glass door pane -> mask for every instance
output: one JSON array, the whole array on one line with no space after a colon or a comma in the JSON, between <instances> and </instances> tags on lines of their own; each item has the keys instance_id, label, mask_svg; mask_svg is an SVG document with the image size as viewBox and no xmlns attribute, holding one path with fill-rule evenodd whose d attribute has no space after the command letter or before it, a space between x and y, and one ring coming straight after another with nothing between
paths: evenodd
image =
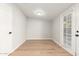
<instances>
[{"instance_id":1,"label":"glass door pane","mask_svg":"<svg viewBox=\"0 0 79 59\"><path fill-rule=\"evenodd\" d=\"M70 48L71 48L71 38L72 32L70 31L72 31L71 27L72 29L71 22L72 24L71 18L72 14L71 14L64 16L64 43L65 47Z\"/></svg>"}]
</instances>

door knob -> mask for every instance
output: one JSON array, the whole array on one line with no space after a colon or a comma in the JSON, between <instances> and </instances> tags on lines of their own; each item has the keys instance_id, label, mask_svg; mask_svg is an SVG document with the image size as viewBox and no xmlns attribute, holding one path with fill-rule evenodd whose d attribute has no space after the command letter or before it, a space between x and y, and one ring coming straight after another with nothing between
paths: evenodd
<instances>
[{"instance_id":1,"label":"door knob","mask_svg":"<svg viewBox=\"0 0 79 59\"><path fill-rule=\"evenodd\" d=\"M12 32L9 32L9 34L12 34Z\"/></svg>"},{"instance_id":2,"label":"door knob","mask_svg":"<svg viewBox=\"0 0 79 59\"><path fill-rule=\"evenodd\" d=\"M79 37L79 35L77 34L74 36Z\"/></svg>"},{"instance_id":3,"label":"door knob","mask_svg":"<svg viewBox=\"0 0 79 59\"><path fill-rule=\"evenodd\" d=\"M79 33L78 29L76 32Z\"/></svg>"}]
</instances>

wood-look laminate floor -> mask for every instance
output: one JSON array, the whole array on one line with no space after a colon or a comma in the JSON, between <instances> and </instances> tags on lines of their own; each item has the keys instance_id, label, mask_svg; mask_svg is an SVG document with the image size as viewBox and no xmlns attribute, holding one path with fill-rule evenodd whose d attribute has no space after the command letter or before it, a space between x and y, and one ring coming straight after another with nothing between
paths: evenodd
<instances>
[{"instance_id":1,"label":"wood-look laminate floor","mask_svg":"<svg viewBox=\"0 0 79 59\"><path fill-rule=\"evenodd\" d=\"M71 56L71 54L70 54L58 45L52 41L50 40L29 40L27 41L23 44L17 49L12 53L8 56Z\"/></svg>"}]
</instances>

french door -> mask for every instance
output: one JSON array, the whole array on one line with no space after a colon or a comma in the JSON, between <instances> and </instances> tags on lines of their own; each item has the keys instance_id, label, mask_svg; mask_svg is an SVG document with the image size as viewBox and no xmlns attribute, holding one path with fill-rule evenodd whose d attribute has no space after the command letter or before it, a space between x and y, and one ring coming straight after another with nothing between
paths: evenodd
<instances>
[{"instance_id":1,"label":"french door","mask_svg":"<svg viewBox=\"0 0 79 59\"><path fill-rule=\"evenodd\" d=\"M72 10L74 9L72 9L68 10L64 15L63 20L63 44L65 49L72 54L75 55L75 34L74 36L75 32L75 26L74 28L75 24L74 26L75 22L75 16L74 18L75 12Z\"/></svg>"}]
</instances>

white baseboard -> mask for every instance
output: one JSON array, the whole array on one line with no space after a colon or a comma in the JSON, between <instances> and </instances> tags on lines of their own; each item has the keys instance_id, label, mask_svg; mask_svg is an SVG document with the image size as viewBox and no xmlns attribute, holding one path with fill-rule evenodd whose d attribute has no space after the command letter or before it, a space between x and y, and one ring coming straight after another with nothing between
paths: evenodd
<instances>
[{"instance_id":1,"label":"white baseboard","mask_svg":"<svg viewBox=\"0 0 79 59\"><path fill-rule=\"evenodd\" d=\"M26 40L51 40L53 38L29 38Z\"/></svg>"},{"instance_id":2,"label":"white baseboard","mask_svg":"<svg viewBox=\"0 0 79 59\"><path fill-rule=\"evenodd\" d=\"M58 45L64 49L72 55L74 55L75 52L72 51L67 49L68 48L66 48L60 43L55 40L51 40L53 41L58 44Z\"/></svg>"},{"instance_id":3,"label":"white baseboard","mask_svg":"<svg viewBox=\"0 0 79 59\"><path fill-rule=\"evenodd\" d=\"M25 40L22 42L17 46L8 53L8 55L12 53L13 52L23 44L26 40Z\"/></svg>"},{"instance_id":4,"label":"white baseboard","mask_svg":"<svg viewBox=\"0 0 79 59\"><path fill-rule=\"evenodd\" d=\"M52 39L52 41L53 41L60 46L63 47L63 45L55 40Z\"/></svg>"}]
</instances>

